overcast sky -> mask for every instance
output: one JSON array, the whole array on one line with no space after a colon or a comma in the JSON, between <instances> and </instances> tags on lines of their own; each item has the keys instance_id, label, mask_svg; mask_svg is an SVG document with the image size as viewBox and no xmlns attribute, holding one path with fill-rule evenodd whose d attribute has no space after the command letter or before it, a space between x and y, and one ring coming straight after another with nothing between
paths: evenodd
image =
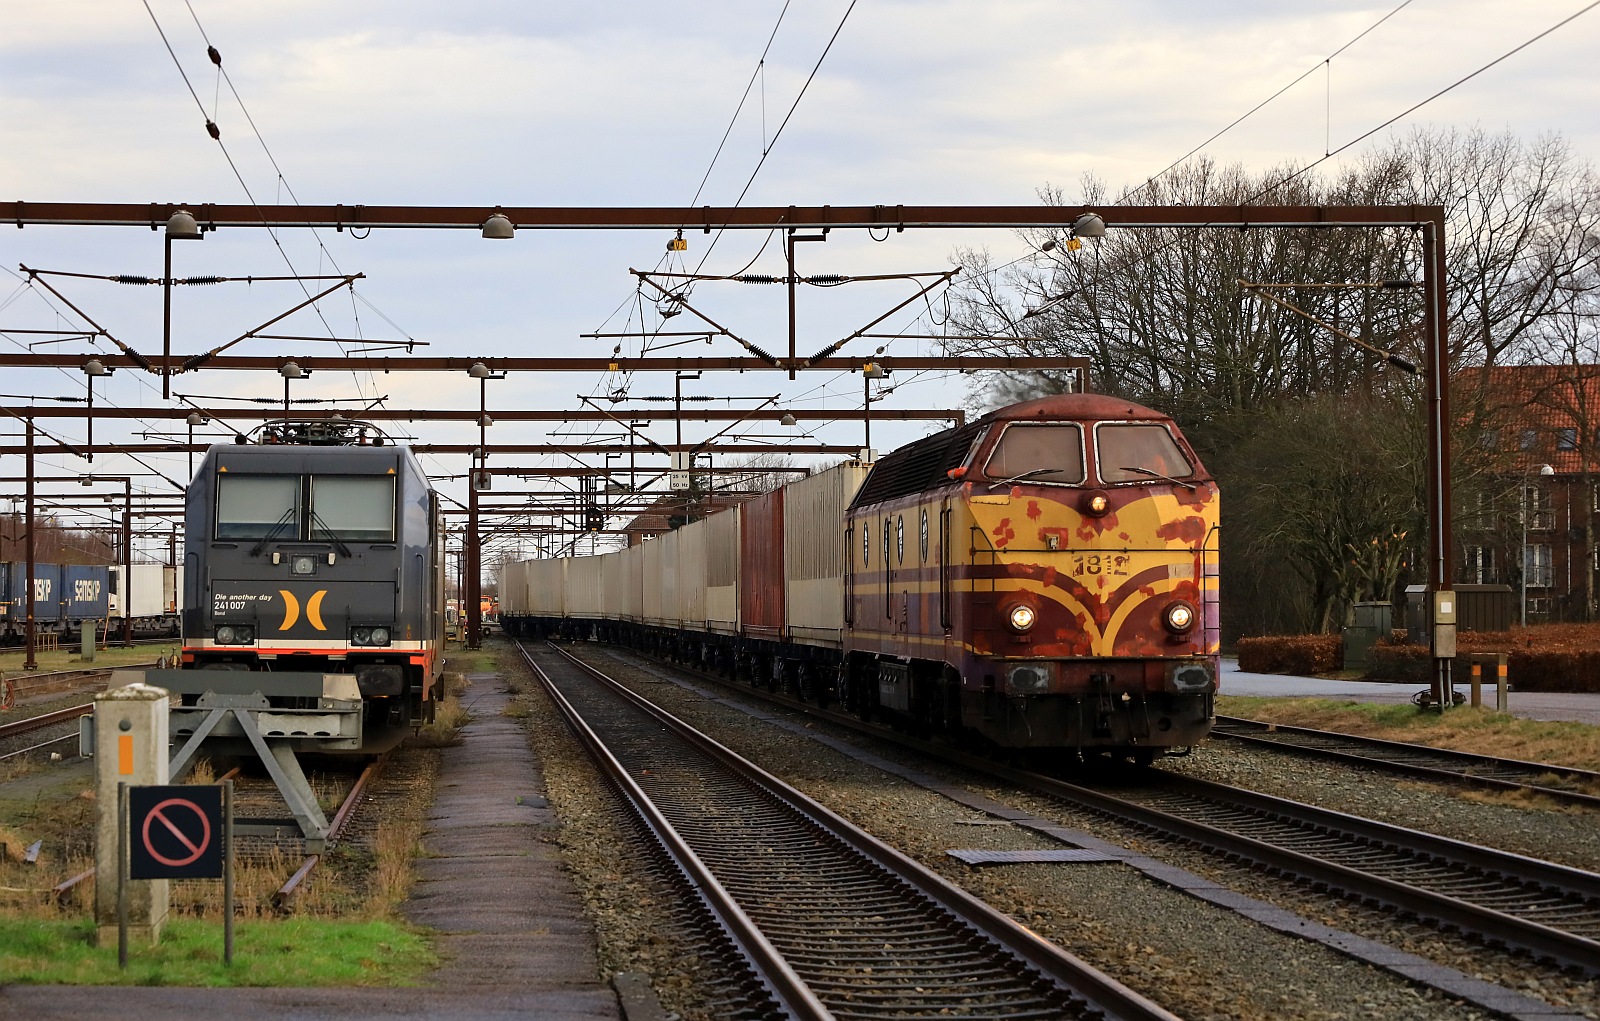
<instances>
[{"instance_id":1,"label":"overcast sky","mask_svg":"<svg viewBox=\"0 0 1600 1021\"><path fill-rule=\"evenodd\" d=\"M1119 186L1153 175L1307 71L1313 74L1204 150L1255 170L1319 158L1585 8L1589 0L1423 0L1384 2L1083 3L832 0L654 3L148 0L0 0L0 180L5 198L33 201L668 206L697 202L733 204L770 146L743 204L1029 203L1047 183L1074 197L1085 173ZM334 233L235 231L174 248L176 276L364 272L356 302L342 294L282 325L280 332L417 339L421 355L607 354L611 344L578 334L640 327L629 268L657 265L667 233L523 233L504 243L461 232ZM1563 134L1582 158L1600 160L1600 10L1583 15L1399 123ZM82 325L18 277L16 267L160 276L161 235L140 229L32 227L0 231L0 343L22 349L37 336L3 332ZM803 272L920 272L947 268L957 244L987 244L1000 262L1024 250L1008 234L899 234L882 243L838 233L804 250ZM188 354L234 338L304 298L294 283L179 289L174 299L174 350ZM295 397L387 397L400 408L476 407L475 382L404 374L368 378L328 372L296 385ZM69 279L56 285L111 332L142 350L160 349L160 290ZM800 349L816 350L911 294L900 282L803 292ZM724 283L697 289L695 304L764 348L785 346L784 293ZM858 407L861 377L811 374L791 383L774 373L705 382L703 393L781 396L796 407ZM490 406L568 407L621 381L552 375L490 383ZM176 378L175 390L208 398L278 392L277 381L202 372ZM902 382L881 407L943 406L962 400L962 385L934 375ZM97 386L96 403L159 404L159 381L124 371ZM79 373L20 372L0 390L43 397L83 393ZM742 234L721 240L705 269L733 273L757 256L766 235ZM249 340L232 354L332 353L330 346ZM770 142L837 28L839 35L779 139ZM417 424L421 439L468 443L472 430ZM875 428L873 446L891 448L924 428ZM633 395L671 394L672 377L629 381ZM725 340L670 353L732 356L743 352ZM206 57L206 39L219 50L243 109ZM858 423L816 430L831 442L860 442ZM884 325L931 333L917 306ZM536 441L540 431L495 425L497 438ZM53 424L63 439L83 439L82 421ZM97 441L160 427L99 428ZM185 457L153 462L181 482ZM688 258L698 263L708 239L693 233ZM465 470L441 457L428 465L440 474ZM776 272L773 244L754 268ZM222 128L222 146L204 131L207 116ZM122 471L117 458L99 458L95 471ZM82 472L83 461L61 457L60 472Z\"/></svg>"}]
</instances>

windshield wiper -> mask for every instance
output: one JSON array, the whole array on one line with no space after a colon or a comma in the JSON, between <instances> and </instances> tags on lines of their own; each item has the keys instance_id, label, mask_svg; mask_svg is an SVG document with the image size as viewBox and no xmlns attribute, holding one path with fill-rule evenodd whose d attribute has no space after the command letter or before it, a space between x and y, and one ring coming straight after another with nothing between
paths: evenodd
<instances>
[{"instance_id":1,"label":"windshield wiper","mask_svg":"<svg viewBox=\"0 0 1600 1021\"><path fill-rule=\"evenodd\" d=\"M991 481L990 488L997 486L1011 484L1024 479L1043 474L1058 472L1062 469L1054 467L1043 467L1031 470L1006 479Z\"/></svg>"},{"instance_id":2,"label":"windshield wiper","mask_svg":"<svg viewBox=\"0 0 1600 1021\"><path fill-rule=\"evenodd\" d=\"M268 543L277 538L284 528L295 517L295 508L291 507L286 509L274 525L249 553L251 557L259 556L263 551Z\"/></svg>"},{"instance_id":3,"label":"windshield wiper","mask_svg":"<svg viewBox=\"0 0 1600 1021\"><path fill-rule=\"evenodd\" d=\"M1117 470L1142 474L1157 478L1176 485L1195 491L1197 488L1193 483L1179 480L1147 468L1130 466L1125 466L1117 469Z\"/></svg>"},{"instance_id":4,"label":"windshield wiper","mask_svg":"<svg viewBox=\"0 0 1600 1021\"><path fill-rule=\"evenodd\" d=\"M333 544L338 552L342 557L349 558L353 555L350 550L334 531L330 528L313 508L311 515L313 526L322 530Z\"/></svg>"}]
</instances>

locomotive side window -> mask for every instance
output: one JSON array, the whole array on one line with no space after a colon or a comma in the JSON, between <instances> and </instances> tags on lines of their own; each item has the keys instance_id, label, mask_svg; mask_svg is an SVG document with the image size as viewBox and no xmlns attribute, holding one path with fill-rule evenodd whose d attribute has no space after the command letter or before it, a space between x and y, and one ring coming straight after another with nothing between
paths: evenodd
<instances>
[{"instance_id":1,"label":"locomotive side window","mask_svg":"<svg viewBox=\"0 0 1600 1021\"><path fill-rule=\"evenodd\" d=\"M984 467L984 472L991 480L1012 481L1026 478L1030 481L1081 485L1085 478L1082 429L1075 423L1011 423L1004 431Z\"/></svg>"},{"instance_id":2,"label":"locomotive side window","mask_svg":"<svg viewBox=\"0 0 1600 1021\"><path fill-rule=\"evenodd\" d=\"M395 501L394 476L342 476L318 475L311 478L311 540L316 541L340 540L366 542L394 542Z\"/></svg>"},{"instance_id":3,"label":"locomotive side window","mask_svg":"<svg viewBox=\"0 0 1600 1021\"><path fill-rule=\"evenodd\" d=\"M1149 481L1153 478L1183 479L1194 475L1193 467L1165 426L1154 423L1101 423L1096 430L1099 473L1102 483Z\"/></svg>"},{"instance_id":4,"label":"locomotive side window","mask_svg":"<svg viewBox=\"0 0 1600 1021\"><path fill-rule=\"evenodd\" d=\"M298 539L301 534L300 507L300 476L256 476L229 474L218 474L216 536L218 540L242 539L251 540L271 538Z\"/></svg>"}]
</instances>

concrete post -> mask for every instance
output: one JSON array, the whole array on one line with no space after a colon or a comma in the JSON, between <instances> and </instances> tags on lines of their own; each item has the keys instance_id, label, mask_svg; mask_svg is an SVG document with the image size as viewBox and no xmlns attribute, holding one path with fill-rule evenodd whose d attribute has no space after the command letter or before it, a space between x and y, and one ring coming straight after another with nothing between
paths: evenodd
<instances>
[{"instance_id":1,"label":"concrete post","mask_svg":"<svg viewBox=\"0 0 1600 1021\"><path fill-rule=\"evenodd\" d=\"M92 620L82 622L80 627L81 649L81 658L83 662L95 662L98 645L97 622Z\"/></svg>"},{"instance_id":2,"label":"concrete post","mask_svg":"<svg viewBox=\"0 0 1600 1021\"><path fill-rule=\"evenodd\" d=\"M143 676L140 672L114 671L108 690L95 697L94 741L97 809L95 915L99 945L116 945L118 938L118 823L119 786L165 785L168 781L169 748L168 691L140 683L119 684L119 679ZM130 942L157 943L171 905L168 879L128 882L129 928Z\"/></svg>"}]
</instances>

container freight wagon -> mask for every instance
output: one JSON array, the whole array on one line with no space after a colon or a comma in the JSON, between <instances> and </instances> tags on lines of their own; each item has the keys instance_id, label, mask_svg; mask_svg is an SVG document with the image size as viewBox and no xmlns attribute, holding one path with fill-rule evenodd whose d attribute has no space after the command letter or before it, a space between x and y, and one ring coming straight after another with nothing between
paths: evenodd
<instances>
[{"instance_id":1,"label":"container freight wagon","mask_svg":"<svg viewBox=\"0 0 1600 1021\"><path fill-rule=\"evenodd\" d=\"M594 638L645 647L695 665L757 677L764 683L792 685L810 691L839 664L844 609L842 584L844 557L839 528L849 503L871 466L849 461L628 549L598 556L510 564L502 576L502 618L510 632L527 637ZM557 564L565 564L565 613L529 594L512 607L503 595L521 591L515 579L541 572L554 583Z\"/></svg>"},{"instance_id":2,"label":"container freight wagon","mask_svg":"<svg viewBox=\"0 0 1600 1021\"><path fill-rule=\"evenodd\" d=\"M36 563L33 571L34 621L36 634L52 634L71 639L86 623L101 626L107 617L111 570L103 565L64 565ZM26 640L28 573L25 561L0 564L0 634L6 644L16 644Z\"/></svg>"}]
</instances>

